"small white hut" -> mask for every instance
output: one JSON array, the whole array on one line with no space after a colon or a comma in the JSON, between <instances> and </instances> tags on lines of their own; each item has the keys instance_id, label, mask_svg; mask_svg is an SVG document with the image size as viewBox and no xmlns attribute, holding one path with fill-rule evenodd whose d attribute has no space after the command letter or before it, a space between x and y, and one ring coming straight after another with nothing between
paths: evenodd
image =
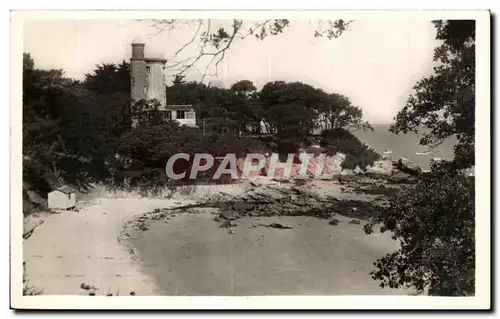
<instances>
[{"instance_id":1,"label":"small white hut","mask_svg":"<svg viewBox=\"0 0 500 319\"><path fill-rule=\"evenodd\" d=\"M48 194L48 209L69 209L75 207L76 203L76 190L68 186L63 186L56 189Z\"/></svg>"}]
</instances>

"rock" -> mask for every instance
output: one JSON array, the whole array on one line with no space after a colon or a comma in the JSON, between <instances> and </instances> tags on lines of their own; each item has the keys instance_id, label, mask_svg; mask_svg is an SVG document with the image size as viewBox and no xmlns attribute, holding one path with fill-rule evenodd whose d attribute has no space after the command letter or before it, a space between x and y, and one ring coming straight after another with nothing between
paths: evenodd
<instances>
[{"instance_id":1,"label":"rock","mask_svg":"<svg viewBox=\"0 0 500 319\"><path fill-rule=\"evenodd\" d=\"M396 173L390 176L388 180L395 183L410 183L414 180L412 180L412 176L408 174L401 171L397 171Z\"/></svg>"},{"instance_id":2,"label":"rock","mask_svg":"<svg viewBox=\"0 0 500 319\"><path fill-rule=\"evenodd\" d=\"M82 283L80 287L81 289L86 290L91 290L91 286L87 284L83 283Z\"/></svg>"},{"instance_id":3,"label":"rock","mask_svg":"<svg viewBox=\"0 0 500 319\"><path fill-rule=\"evenodd\" d=\"M358 166L356 166L354 170L353 169L354 174L359 175L364 173L364 171Z\"/></svg>"},{"instance_id":4,"label":"rock","mask_svg":"<svg viewBox=\"0 0 500 319\"><path fill-rule=\"evenodd\" d=\"M388 160L380 160L374 162L372 167L367 166L367 173L369 174L376 175L380 175L387 176L391 175L393 170L393 166L392 161Z\"/></svg>"},{"instance_id":5,"label":"rock","mask_svg":"<svg viewBox=\"0 0 500 319\"><path fill-rule=\"evenodd\" d=\"M220 224L219 228L229 228L237 226L235 223L231 222L231 220L227 220Z\"/></svg>"},{"instance_id":6,"label":"rock","mask_svg":"<svg viewBox=\"0 0 500 319\"><path fill-rule=\"evenodd\" d=\"M282 224L277 223L273 223L268 226L269 227L279 229L292 229L292 227L282 225Z\"/></svg>"},{"instance_id":7,"label":"rock","mask_svg":"<svg viewBox=\"0 0 500 319\"><path fill-rule=\"evenodd\" d=\"M224 211L220 213L219 217L226 220L235 220L237 217L237 213L234 211Z\"/></svg>"},{"instance_id":8,"label":"rock","mask_svg":"<svg viewBox=\"0 0 500 319\"><path fill-rule=\"evenodd\" d=\"M330 225L334 226L339 224L340 221L338 219L334 219L330 221L329 224Z\"/></svg>"},{"instance_id":9,"label":"rock","mask_svg":"<svg viewBox=\"0 0 500 319\"><path fill-rule=\"evenodd\" d=\"M340 174L339 179L341 181L348 181L357 180L358 178L358 177L354 172L353 170L349 169L343 169Z\"/></svg>"},{"instance_id":10,"label":"rock","mask_svg":"<svg viewBox=\"0 0 500 319\"><path fill-rule=\"evenodd\" d=\"M422 169L414 162L410 160L403 157L400 157L396 165L397 168L401 171L413 176L417 176L421 174L422 173Z\"/></svg>"},{"instance_id":11,"label":"rock","mask_svg":"<svg viewBox=\"0 0 500 319\"><path fill-rule=\"evenodd\" d=\"M259 188L268 186L269 185L278 185L279 183L275 181L271 178L266 176L258 176L254 178L253 178L250 183L250 191L259 191ZM232 198L232 196L230 196L226 199L228 199Z\"/></svg>"},{"instance_id":12,"label":"rock","mask_svg":"<svg viewBox=\"0 0 500 319\"><path fill-rule=\"evenodd\" d=\"M357 219L351 219L353 220L349 221L349 224L361 224L361 221Z\"/></svg>"},{"instance_id":13,"label":"rock","mask_svg":"<svg viewBox=\"0 0 500 319\"><path fill-rule=\"evenodd\" d=\"M263 227L279 229L293 229L292 227L281 225L283 224L276 223L272 223L268 225L263 224L255 225L253 226L256 227L261 226Z\"/></svg>"},{"instance_id":14,"label":"rock","mask_svg":"<svg viewBox=\"0 0 500 319\"><path fill-rule=\"evenodd\" d=\"M242 213L252 210L254 205L252 203L244 202L234 202L232 206L233 206L232 209L237 212ZM225 215L228 216L230 215ZM228 219L230 219L229 217Z\"/></svg>"},{"instance_id":15,"label":"rock","mask_svg":"<svg viewBox=\"0 0 500 319\"><path fill-rule=\"evenodd\" d=\"M130 293L131 296L135 296L135 292L133 291L131 292Z\"/></svg>"},{"instance_id":16,"label":"rock","mask_svg":"<svg viewBox=\"0 0 500 319\"><path fill-rule=\"evenodd\" d=\"M354 175L354 171L350 169L344 169L341 171L341 175L343 176L350 175Z\"/></svg>"},{"instance_id":17,"label":"rock","mask_svg":"<svg viewBox=\"0 0 500 319\"><path fill-rule=\"evenodd\" d=\"M293 179L289 178L273 178L273 182L274 181L278 183L292 183Z\"/></svg>"}]
</instances>

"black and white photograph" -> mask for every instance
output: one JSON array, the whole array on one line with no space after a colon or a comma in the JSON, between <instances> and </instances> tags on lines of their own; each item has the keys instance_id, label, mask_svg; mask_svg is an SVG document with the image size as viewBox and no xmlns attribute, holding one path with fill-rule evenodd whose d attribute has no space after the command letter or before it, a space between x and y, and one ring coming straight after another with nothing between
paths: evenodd
<instances>
[{"instance_id":1,"label":"black and white photograph","mask_svg":"<svg viewBox=\"0 0 500 319\"><path fill-rule=\"evenodd\" d=\"M11 11L11 78L11 307L17 309L208 309L310 309L490 309L490 11L430 11L219 12L199 11L70 11Z\"/></svg>"}]
</instances>

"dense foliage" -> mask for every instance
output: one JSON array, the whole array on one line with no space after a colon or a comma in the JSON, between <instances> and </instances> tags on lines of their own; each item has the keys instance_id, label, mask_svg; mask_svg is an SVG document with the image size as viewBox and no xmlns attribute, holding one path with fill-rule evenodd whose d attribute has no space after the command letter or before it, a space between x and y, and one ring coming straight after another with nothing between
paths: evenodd
<instances>
[{"instance_id":1,"label":"dense foliage","mask_svg":"<svg viewBox=\"0 0 500 319\"><path fill-rule=\"evenodd\" d=\"M293 152L305 144L309 145L314 137L324 128L335 130L369 128L362 120L362 110L340 94L329 94L304 83L276 81L268 83L259 91L251 81L243 80L237 82L227 89L215 87L196 82L185 82L182 76L177 76L172 85L166 87L169 105L188 104L196 110L198 128L181 127L160 111L158 101L139 101L130 107L130 64L124 61L119 64L100 64L80 82L65 77L62 70L41 70L36 68L30 55L24 53L23 72L23 173L26 191L35 191L42 197L46 197L46 192L63 183L67 183L83 188L90 182L107 182L119 187L127 180L132 183L161 184L165 182L164 168L167 159L173 154L179 152L207 152L215 155L263 151ZM351 135L344 143L332 145L338 152L345 148L350 156L360 156L364 151L363 145L356 140L354 144L346 141L352 139ZM140 116L133 115L139 110Z\"/></svg>"},{"instance_id":2,"label":"dense foliage","mask_svg":"<svg viewBox=\"0 0 500 319\"><path fill-rule=\"evenodd\" d=\"M466 296L475 294L475 183L473 177L466 177L460 170L474 165L475 57L474 37L475 33L475 21L450 20L434 22L437 32L437 39L442 40L442 44L435 49L435 61L440 64L434 68L434 74L419 81L415 87L415 92L409 99L407 104L397 116L392 130L397 133L415 130L422 125L432 130L421 139L422 145L434 145L446 138L455 135L458 139L454 161L432 165L430 174L424 175L417 185L399 193L390 199L388 209L374 221L382 223L382 231L388 230L393 232L393 238L401 241L401 247L398 251L381 258L375 263L376 269L372 273L374 279L381 281L381 286L397 287L406 286L415 288L419 293L426 292L431 295ZM367 226L366 231L371 232L371 226Z\"/></svg>"},{"instance_id":3,"label":"dense foliage","mask_svg":"<svg viewBox=\"0 0 500 319\"><path fill-rule=\"evenodd\" d=\"M401 243L400 249L379 259L376 263L377 269L372 272L373 278L381 281L381 286L396 288L403 286L408 286L414 288L420 293L425 291L430 295L462 296L474 294L475 259L475 211L474 180L461 174L444 174L429 174L413 187L402 191L392 198L388 207L378 219L383 224L382 231L392 231L394 239L398 239Z\"/></svg>"}]
</instances>

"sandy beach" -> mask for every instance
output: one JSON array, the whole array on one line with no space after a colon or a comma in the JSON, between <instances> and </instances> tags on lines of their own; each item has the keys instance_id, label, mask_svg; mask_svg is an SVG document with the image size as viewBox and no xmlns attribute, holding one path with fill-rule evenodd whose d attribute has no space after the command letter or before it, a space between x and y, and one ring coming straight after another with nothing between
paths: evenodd
<instances>
[{"instance_id":1,"label":"sandy beach","mask_svg":"<svg viewBox=\"0 0 500 319\"><path fill-rule=\"evenodd\" d=\"M89 291L83 290L79 287L84 283L98 288L97 294L106 294L110 292L114 294L127 295L133 291L137 294L147 295L154 294L156 290L156 283L141 272L138 264L131 258L131 254L117 241L117 237L124 223L134 216L158 207L163 207L173 204L172 200L111 199L102 199L100 204L93 205L79 211L69 211L49 216L43 225L39 226L31 237L24 242L24 260L26 264L26 273L31 283L37 287L43 289L43 295L87 295Z\"/></svg>"},{"instance_id":2,"label":"sandy beach","mask_svg":"<svg viewBox=\"0 0 500 319\"><path fill-rule=\"evenodd\" d=\"M166 220L148 220L148 231L130 231L125 242L119 239L127 223L151 211L193 203L195 198L209 197L220 192L239 194L244 192L246 185L237 186L208 186L189 196L176 196L170 199L126 198L99 197L81 205L80 211L70 211L49 215L24 244L24 260L27 264L26 273L31 283L42 290L44 295L86 295L90 292L81 288L82 283L97 288L96 295L128 295L132 292L136 295L266 295L289 294L403 294L407 292L379 288L377 283L370 278L369 273L376 258L396 249L397 245L388 234L364 235L362 224L348 224L352 219L338 215L339 225L331 226L327 220L307 216L255 217L239 219L231 232L220 228L214 221L214 212L191 214L180 212L170 214ZM341 195L338 185L329 183L330 187L321 186L317 188L324 193ZM292 229L277 229L261 227L274 222L288 225Z\"/></svg>"},{"instance_id":3,"label":"sandy beach","mask_svg":"<svg viewBox=\"0 0 500 319\"><path fill-rule=\"evenodd\" d=\"M97 188L77 204L78 211L69 210L56 214L44 215L38 218L32 218L31 224L36 224L39 220L43 222L23 244L23 260L26 264L26 274L31 285L43 290L43 295L88 295L89 291L80 288L82 283L98 288L96 295L105 295L109 293L116 295L129 295L132 291L137 295L155 295L158 290L154 279L142 272L138 261L133 258L134 253L117 239L125 223L135 217L158 208L164 208L188 204L194 202L190 198L203 198L221 191L237 193L244 191L244 184L239 187L228 187L224 185L216 189L208 187L199 187L189 196L174 196L169 199L160 199L142 198L136 194L120 193L113 193Z\"/></svg>"},{"instance_id":4,"label":"sandy beach","mask_svg":"<svg viewBox=\"0 0 500 319\"><path fill-rule=\"evenodd\" d=\"M228 231L219 227L209 212L200 214L178 214L164 222L152 223L149 230L135 235L131 241L140 253L144 271L155 277L163 295L224 295L228 296L263 295L359 295L406 294L404 290L382 289L378 287L378 283L372 280L369 273L375 260L389 251L397 249L396 242L391 241L388 234L365 235L361 225L347 223L352 219L339 216L339 226L330 226L327 220L304 216L290 217L243 218L236 221L237 226ZM263 227L273 223L279 223L292 229L278 229Z\"/></svg>"}]
</instances>

